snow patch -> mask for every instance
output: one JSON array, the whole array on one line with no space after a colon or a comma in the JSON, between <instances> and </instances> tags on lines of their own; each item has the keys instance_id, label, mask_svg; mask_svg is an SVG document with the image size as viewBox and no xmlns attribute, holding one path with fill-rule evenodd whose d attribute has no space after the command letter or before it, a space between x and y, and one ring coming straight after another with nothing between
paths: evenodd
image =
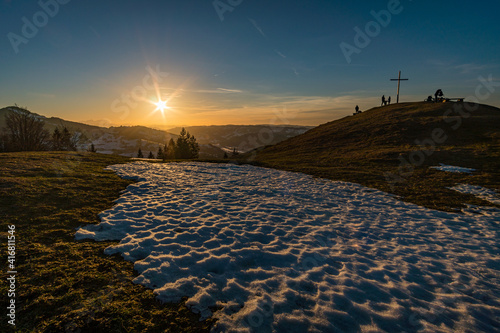
<instances>
[{"instance_id":1,"label":"snow patch","mask_svg":"<svg viewBox=\"0 0 500 333\"><path fill-rule=\"evenodd\" d=\"M460 184L450 188L449 189L457 191L464 194L471 194L477 197L490 202L496 204L500 205L500 197L497 191L486 188L480 186L465 184Z\"/></svg>"},{"instance_id":2,"label":"snow patch","mask_svg":"<svg viewBox=\"0 0 500 333\"><path fill-rule=\"evenodd\" d=\"M500 326L500 245L498 241L500 225L500 210L487 210L483 214L463 215L431 210L397 200L385 193L355 184L317 179L306 175L248 166L196 163L154 164L142 162L110 166L120 177L139 181L126 189L113 208L100 214L101 223L78 229L75 239L120 240L119 244L106 248L105 254L120 253L125 259L135 262L134 267L139 273L134 282L152 288L161 301L178 301L186 295L188 306L203 317L215 316L218 320L213 332L331 332L364 331L496 331Z\"/></svg>"},{"instance_id":3,"label":"snow patch","mask_svg":"<svg viewBox=\"0 0 500 333\"><path fill-rule=\"evenodd\" d=\"M447 172L460 173L471 173L477 170L474 170L476 169L462 167L447 165L440 163L440 166L433 166L429 168Z\"/></svg>"}]
</instances>

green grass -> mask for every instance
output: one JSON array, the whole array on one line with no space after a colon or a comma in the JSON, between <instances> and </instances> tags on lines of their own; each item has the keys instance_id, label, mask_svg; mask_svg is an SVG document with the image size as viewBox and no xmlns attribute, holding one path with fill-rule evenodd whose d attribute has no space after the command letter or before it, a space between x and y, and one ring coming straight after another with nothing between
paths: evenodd
<instances>
[{"instance_id":1,"label":"green grass","mask_svg":"<svg viewBox=\"0 0 500 333\"><path fill-rule=\"evenodd\" d=\"M3 243L0 253L3 262L7 261L6 244L8 225L12 224L16 226L17 311L15 332L208 332L214 320L202 321L183 304L161 304L150 290L131 282L135 275L133 264L117 256L105 256L102 251L114 242L74 241L74 234L77 227L99 222L97 214L113 206L113 202L130 182L119 178L113 172L103 170L106 166L129 161L122 157L86 153L42 152L38 153L1 153L0 159L0 235ZM14 331L3 317L0 323L0 332ZM7 284L4 278L0 281L0 293L7 296ZM3 295L1 306L5 310L8 299Z\"/></svg>"},{"instance_id":2,"label":"green grass","mask_svg":"<svg viewBox=\"0 0 500 333\"><path fill-rule=\"evenodd\" d=\"M474 105L453 103L438 104L428 103L404 103L383 107L375 108L356 116L348 117L322 125L303 134L273 146L266 147L239 157L239 162L297 172L301 172L328 179L353 182L385 191L400 196L403 200L434 209L453 211L464 207L464 203L478 205L493 205L488 202L469 195L460 194L447 188L462 183L484 186L500 191L500 109L480 104L475 112L467 112ZM435 151L430 154L426 154L423 163L401 177L399 156L408 161L411 155L424 149L414 142L432 139L432 130L440 128L446 136L444 142L435 145ZM428 168L440 163L474 168L479 170L472 175L443 172ZM466 112L464 117L454 111L455 106ZM398 182L390 181L395 176L387 177L388 174L398 176Z\"/></svg>"}]
</instances>

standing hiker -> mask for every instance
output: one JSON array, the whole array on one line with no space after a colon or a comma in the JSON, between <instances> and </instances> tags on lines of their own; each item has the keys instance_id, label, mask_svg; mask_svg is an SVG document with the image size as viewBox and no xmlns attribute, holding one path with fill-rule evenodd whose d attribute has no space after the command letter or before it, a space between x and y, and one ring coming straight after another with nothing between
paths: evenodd
<instances>
[{"instance_id":1,"label":"standing hiker","mask_svg":"<svg viewBox=\"0 0 500 333\"><path fill-rule=\"evenodd\" d=\"M444 95L441 89L438 89L435 94L435 101L436 103L441 101L443 96L444 96Z\"/></svg>"}]
</instances>

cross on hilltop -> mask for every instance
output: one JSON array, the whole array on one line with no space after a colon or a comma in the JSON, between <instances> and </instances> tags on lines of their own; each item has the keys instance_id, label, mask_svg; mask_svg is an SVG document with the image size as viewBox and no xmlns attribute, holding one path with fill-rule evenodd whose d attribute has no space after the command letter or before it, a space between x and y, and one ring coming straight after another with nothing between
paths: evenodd
<instances>
[{"instance_id":1,"label":"cross on hilltop","mask_svg":"<svg viewBox=\"0 0 500 333\"><path fill-rule=\"evenodd\" d=\"M398 79L389 79L392 81L398 81L397 98L397 103L399 103L400 87L400 82L403 81L407 81L410 79L401 79L401 71L399 71L399 75Z\"/></svg>"}]
</instances>

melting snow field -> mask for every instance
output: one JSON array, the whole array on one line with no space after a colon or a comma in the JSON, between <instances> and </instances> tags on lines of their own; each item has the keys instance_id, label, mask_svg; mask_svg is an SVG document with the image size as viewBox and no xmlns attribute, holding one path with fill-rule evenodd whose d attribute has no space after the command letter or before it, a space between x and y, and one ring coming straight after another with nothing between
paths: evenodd
<instances>
[{"instance_id":1,"label":"melting snow field","mask_svg":"<svg viewBox=\"0 0 500 333\"><path fill-rule=\"evenodd\" d=\"M397 200L385 193L355 184L315 179L306 175L248 166L196 163L163 164L135 163L108 167L122 177L139 181L127 188L112 209L101 213L101 224L79 228L75 239L120 240L118 244L104 250L109 255L119 253L126 259L134 262L139 275L134 282L153 289L161 300L169 302L188 296L187 306L204 317L215 316L218 320L213 332L376 332L380 331L401 332L489 332L500 331L500 210L491 208L456 214L431 210Z\"/></svg>"}]
</instances>

